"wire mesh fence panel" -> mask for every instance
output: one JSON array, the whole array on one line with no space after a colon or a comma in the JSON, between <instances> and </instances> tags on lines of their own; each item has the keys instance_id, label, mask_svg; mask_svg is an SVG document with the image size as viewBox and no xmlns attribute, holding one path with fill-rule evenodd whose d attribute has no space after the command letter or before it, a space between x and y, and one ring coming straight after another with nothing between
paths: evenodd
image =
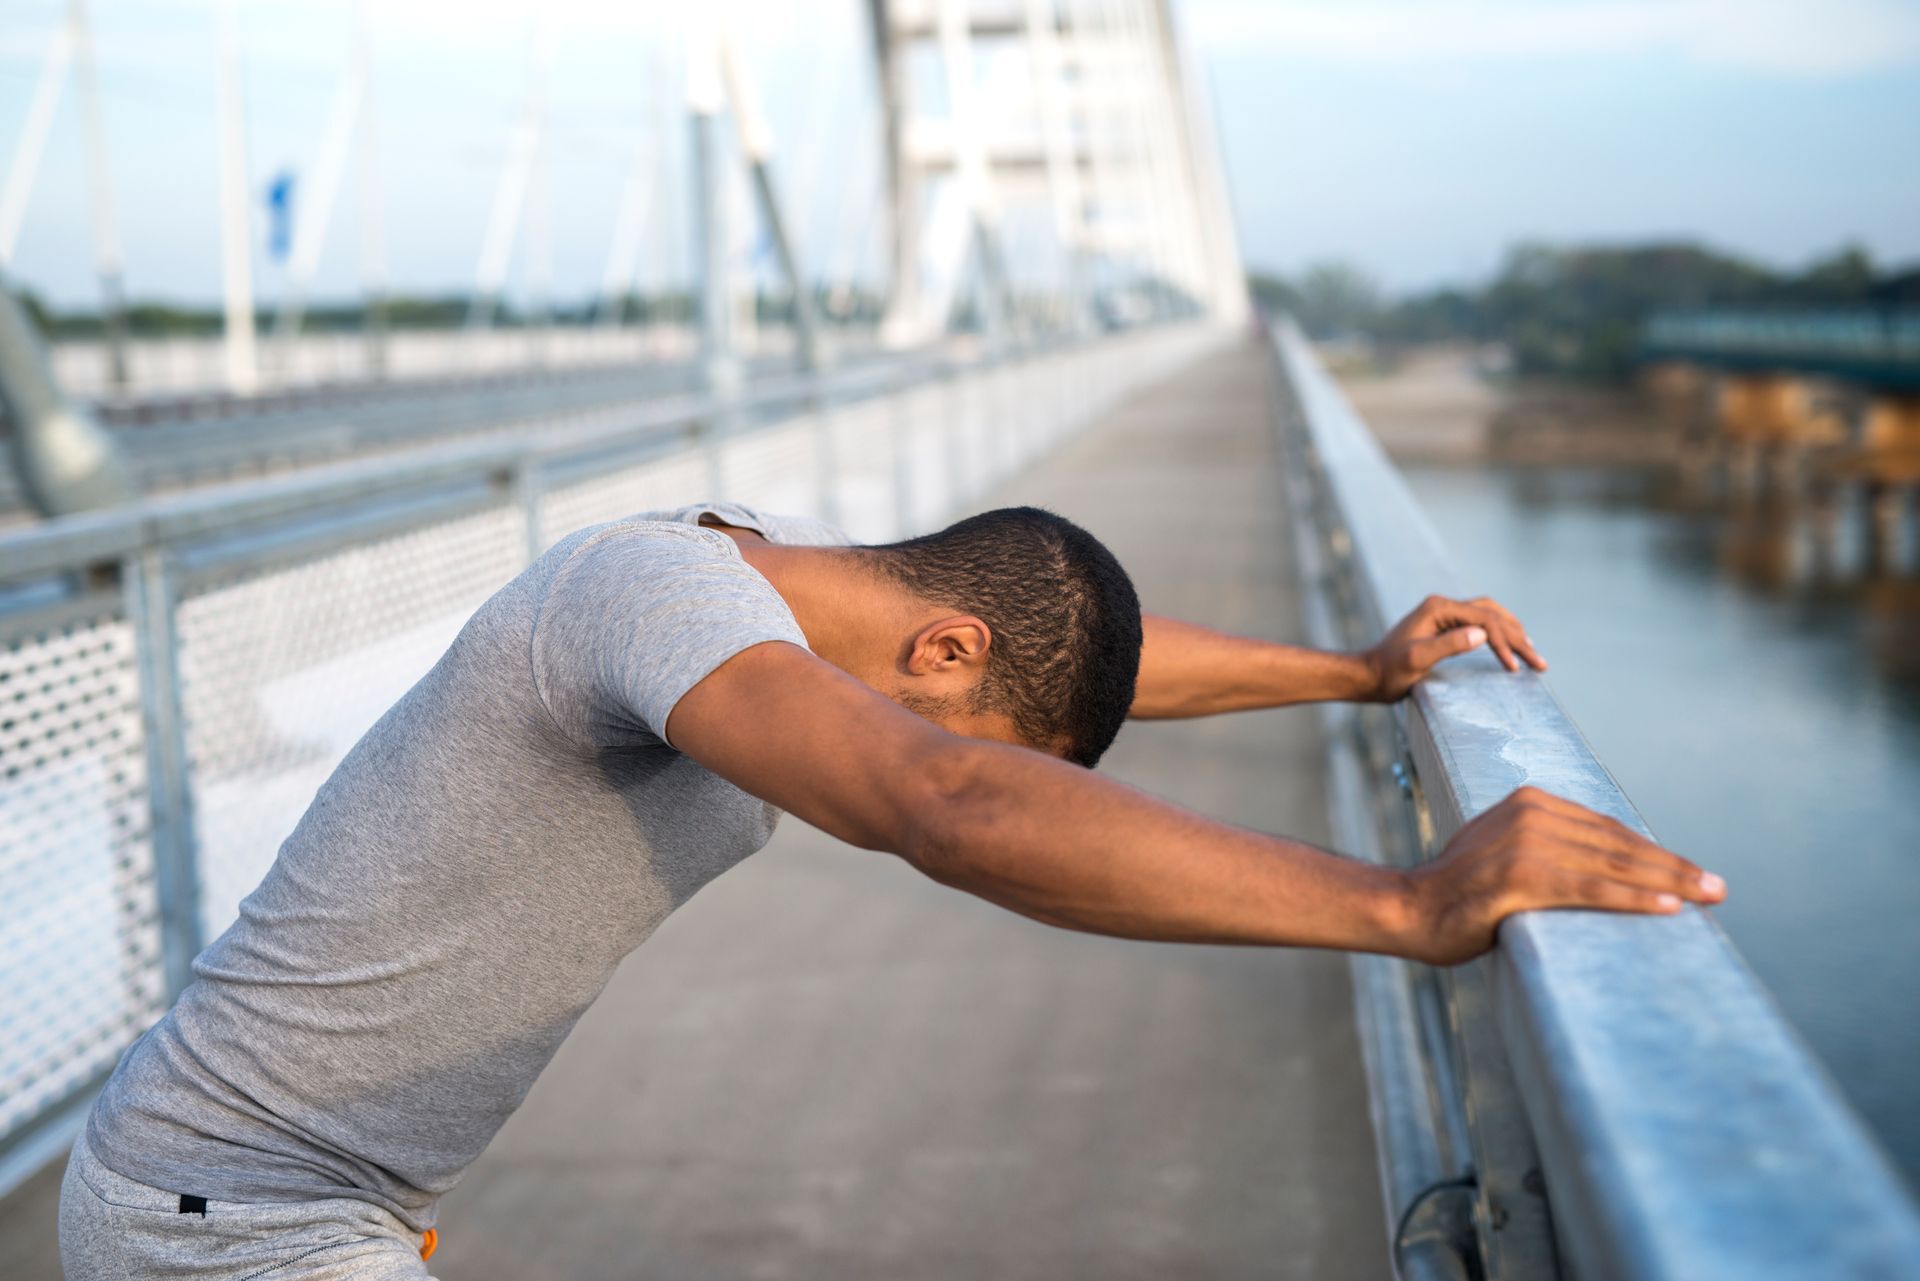
<instances>
[{"instance_id":1,"label":"wire mesh fence panel","mask_svg":"<svg viewBox=\"0 0 1920 1281\"><path fill-rule=\"evenodd\" d=\"M896 427L902 466L898 469L906 490L901 508L911 526L907 533L922 533L945 524L959 506L961 494L953 468L949 440L949 426L939 384L924 384L901 392Z\"/></svg>"},{"instance_id":2,"label":"wire mesh fence panel","mask_svg":"<svg viewBox=\"0 0 1920 1281\"><path fill-rule=\"evenodd\" d=\"M982 497L993 483L997 471L992 432L993 421L988 388L978 372L960 378L955 386L956 402L952 416L952 428L957 437L955 448L960 471L958 496L961 505L969 505Z\"/></svg>"},{"instance_id":3,"label":"wire mesh fence panel","mask_svg":"<svg viewBox=\"0 0 1920 1281\"><path fill-rule=\"evenodd\" d=\"M1093 420L1096 389L1094 385L1095 363L1084 355L1076 353L1067 362L1067 368L1061 378L1070 402L1067 430L1074 431Z\"/></svg>"},{"instance_id":4,"label":"wire mesh fence panel","mask_svg":"<svg viewBox=\"0 0 1920 1281\"><path fill-rule=\"evenodd\" d=\"M212 939L234 919L239 901L256 885L318 788L356 741L441 656L472 612L525 565L525 529L518 508L498 507L385 537L295 564L255 573L182 599L177 612L181 688L205 937Z\"/></svg>"},{"instance_id":5,"label":"wire mesh fence panel","mask_svg":"<svg viewBox=\"0 0 1920 1281\"><path fill-rule=\"evenodd\" d=\"M838 466L836 497L842 528L859 543L889 542L902 533L895 503L893 419L895 410L888 396L835 408L830 423L833 456Z\"/></svg>"},{"instance_id":6,"label":"wire mesh fence panel","mask_svg":"<svg viewBox=\"0 0 1920 1281\"><path fill-rule=\"evenodd\" d=\"M1051 357L1046 377L1054 407L1053 423L1050 429L1050 440L1055 444L1071 435L1088 422L1088 406L1091 390L1088 384L1088 364L1081 353L1067 352Z\"/></svg>"},{"instance_id":7,"label":"wire mesh fence panel","mask_svg":"<svg viewBox=\"0 0 1920 1281\"><path fill-rule=\"evenodd\" d=\"M823 516L817 457L821 445L819 426L810 415L760 427L725 440L716 447L719 496L775 514Z\"/></svg>"},{"instance_id":8,"label":"wire mesh fence panel","mask_svg":"<svg viewBox=\"0 0 1920 1281\"><path fill-rule=\"evenodd\" d=\"M1032 434L1037 428L1040 407L1024 394L1024 361L997 369L994 375L996 428L1000 443L998 472L996 481L1016 472L1038 452L1038 445Z\"/></svg>"},{"instance_id":9,"label":"wire mesh fence panel","mask_svg":"<svg viewBox=\"0 0 1920 1281\"><path fill-rule=\"evenodd\" d=\"M1062 356L1051 354L1023 364L1019 377L1018 394L1022 402L1032 407L1033 419L1027 427L1033 455L1048 451L1062 439L1065 408L1059 385L1060 376L1067 369Z\"/></svg>"},{"instance_id":10,"label":"wire mesh fence panel","mask_svg":"<svg viewBox=\"0 0 1920 1281\"><path fill-rule=\"evenodd\" d=\"M1018 464L1018 438L1019 414L1010 394L1010 375L1005 367L995 367L983 372L981 379L981 430L988 461L987 484L992 485L1012 472Z\"/></svg>"},{"instance_id":11,"label":"wire mesh fence panel","mask_svg":"<svg viewBox=\"0 0 1920 1281\"><path fill-rule=\"evenodd\" d=\"M676 508L711 497L711 468L704 456L690 451L620 467L603 475L550 486L540 493L539 523L542 546L549 546L577 529L649 511Z\"/></svg>"},{"instance_id":12,"label":"wire mesh fence panel","mask_svg":"<svg viewBox=\"0 0 1920 1281\"><path fill-rule=\"evenodd\" d=\"M947 498L947 510L950 515L965 511L978 489L971 481L973 465L968 453L966 436L963 427L963 388L961 379L951 377L942 384L928 420L935 430L935 440Z\"/></svg>"},{"instance_id":13,"label":"wire mesh fence panel","mask_svg":"<svg viewBox=\"0 0 1920 1281\"><path fill-rule=\"evenodd\" d=\"M112 603L100 603L41 619L12 619L0 636L0 1143L92 1082L164 1008L165 995L154 889L135 632Z\"/></svg>"}]
</instances>

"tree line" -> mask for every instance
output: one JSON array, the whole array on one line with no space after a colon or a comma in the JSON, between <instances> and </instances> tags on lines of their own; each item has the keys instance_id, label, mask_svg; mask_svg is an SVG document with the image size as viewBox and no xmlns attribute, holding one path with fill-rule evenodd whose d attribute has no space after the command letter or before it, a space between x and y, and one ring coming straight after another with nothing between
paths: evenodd
<instances>
[{"instance_id":1,"label":"tree line","mask_svg":"<svg viewBox=\"0 0 1920 1281\"><path fill-rule=\"evenodd\" d=\"M469 293L451 293L432 296L393 295L375 302L313 303L303 309L302 328L306 333L359 332L375 326L393 330L442 330L465 325L473 300ZM139 338L213 337L223 332L224 314L217 306L135 300L124 309L125 332ZM502 299L493 307L491 324L499 329L551 324L583 325L607 318L604 299L557 300L542 312ZM51 341L101 338L106 331L105 319L97 309L55 309L31 290L20 289L19 300ZM698 299L682 290L647 294L630 293L613 304L622 323L674 322L689 323L697 317ZM881 312L881 299L870 290L820 290L815 305L823 320L835 323L872 323ZM762 322L784 322L792 312L790 295L764 292L756 295L756 313ZM256 325L268 333L277 318L273 309L256 308Z\"/></svg>"},{"instance_id":2,"label":"tree line","mask_svg":"<svg viewBox=\"0 0 1920 1281\"><path fill-rule=\"evenodd\" d=\"M1360 339L1389 350L1435 343L1499 343L1508 349L1515 373L1606 382L1625 380L1633 370L1643 321L1654 311L1728 306L1807 309L1920 306L1920 267L1883 270L1860 247L1848 247L1797 272L1779 272L1738 257L1693 244L1564 247L1530 242L1511 249L1491 281L1477 288L1441 288L1390 298L1361 270L1342 262L1319 263L1292 277L1256 272L1250 279L1255 298L1265 309L1290 312L1313 337Z\"/></svg>"}]
</instances>

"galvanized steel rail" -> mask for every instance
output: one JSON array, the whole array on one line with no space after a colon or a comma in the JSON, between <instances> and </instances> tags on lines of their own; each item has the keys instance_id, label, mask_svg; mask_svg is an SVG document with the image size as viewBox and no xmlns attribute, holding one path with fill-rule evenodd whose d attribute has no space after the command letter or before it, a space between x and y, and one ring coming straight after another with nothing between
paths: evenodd
<instances>
[{"instance_id":1,"label":"galvanized steel rail","mask_svg":"<svg viewBox=\"0 0 1920 1281\"><path fill-rule=\"evenodd\" d=\"M1467 1277L1471 1252L1490 1279L1577 1276L1584 1281L1789 1281L1920 1276L1920 1210L1877 1145L1708 913L1690 907L1673 919L1560 910L1509 918L1490 959L1443 973L1379 958L1356 959L1356 987L1397 1258L1403 1277ZM1484 651L1447 665L1393 710L1336 711L1328 718L1334 829L1357 853L1410 860L1431 854L1466 821L1528 783L1587 805L1647 834L1647 826L1541 678L1507 674ZM1374 636L1430 593L1473 596L1404 482L1296 329L1284 322L1273 333L1280 419L1314 639L1327 646Z\"/></svg>"},{"instance_id":2,"label":"galvanized steel rail","mask_svg":"<svg viewBox=\"0 0 1920 1281\"><path fill-rule=\"evenodd\" d=\"M443 442L512 436L561 424L615 421L670 397L692 397L700 371L688 361L520 370L511 374L314 387L254 398L222 397L172 406L151 400L93 405L90 412L124 452L127 469L138 491L149 496L201 485L260 477ZM918 378L954 362L933 351L890 355L855 351L841 362L837 385L854 369L901 363L919 365ZM749 381L756 389L789 384L790 362L759 360L749 367ZM0 469L0 519L18 515L26 497L11 469ZM0 421L0 435L10 434L10 425Z\"/></svg>"}]
</instances>

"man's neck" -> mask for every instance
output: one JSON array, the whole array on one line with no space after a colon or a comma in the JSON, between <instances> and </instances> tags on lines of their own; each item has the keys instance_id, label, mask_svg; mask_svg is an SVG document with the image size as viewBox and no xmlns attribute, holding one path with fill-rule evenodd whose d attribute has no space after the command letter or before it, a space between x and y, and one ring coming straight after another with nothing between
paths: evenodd
<instances>
[{"instance_id":1,"label":"man's neck","mask_svg":"<svg viewBox=\"0 0 1920 1281\"><path fill-rule=\"evenodd\" d=\"M774 545L748 529L715 526L735 540L745 561L768 580L791 610L814 655L867 683L876 685L904 659L893 650L899 638L912 634L926 607L877 573L850 549Z\"/></svg>"}]
</instances>

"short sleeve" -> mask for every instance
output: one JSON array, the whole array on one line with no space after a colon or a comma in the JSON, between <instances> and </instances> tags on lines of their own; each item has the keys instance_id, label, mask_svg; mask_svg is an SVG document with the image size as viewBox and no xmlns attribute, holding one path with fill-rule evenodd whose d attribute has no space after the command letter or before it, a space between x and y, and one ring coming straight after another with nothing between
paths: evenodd
<instances>
[{"instance_id":1,"label":"short sleeve","mask_svg":"<svg viewBox=\"0 0 1920 1281\"><path fill-rule=\"evenodd\" d=\"M853 540L844 530L814 517L775 514L742 504L724 501L713 501L684 507L660 514L659 518L689 525L700 525L702 517L711 516L725 524L753 530L771 542L784 545L833 547L853 545Z\"/></svg>"},{"instance_id":2,"label":"short sleeve","mask_svg":"<svg viewBox=\"0 0 1920 1281\"><path fill-rule=\"evenodd\" d=\"M556 571L539 606L532 632L530 656L536 690L562 730L585 745L600 747L634 743L637 737L666 741L665 726L675 706L688 690L740 651L771 640L807 646L790 609L768 581L741 558L731 540L716 531L665 522L634 521L603 528L581 545Z\"/></svg>"}]
</instances>

